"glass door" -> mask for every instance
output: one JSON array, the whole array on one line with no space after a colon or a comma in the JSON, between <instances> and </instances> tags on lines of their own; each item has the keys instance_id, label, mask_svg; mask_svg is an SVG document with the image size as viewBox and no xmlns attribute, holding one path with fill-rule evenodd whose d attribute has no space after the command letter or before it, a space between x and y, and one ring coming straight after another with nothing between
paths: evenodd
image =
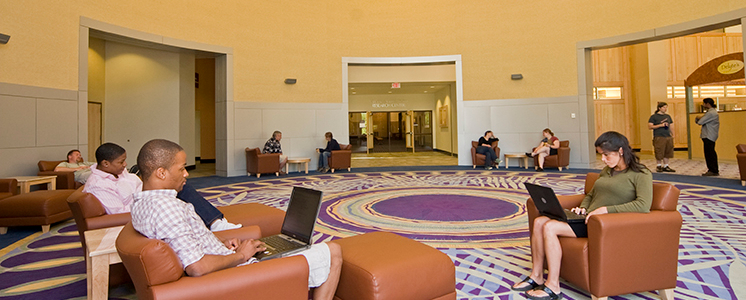
<instances>
[{"instance_id":1,"label":"glass door","mask_svg":"<svg viewBox=\"0 0 746 300\"><path fill-rule=\"evenodd\" d=\"M413 130L414 134L414 144L416 151L433 151L433 136L432 111L415 111L414 114Z\"/></svg>"}]
</instances>

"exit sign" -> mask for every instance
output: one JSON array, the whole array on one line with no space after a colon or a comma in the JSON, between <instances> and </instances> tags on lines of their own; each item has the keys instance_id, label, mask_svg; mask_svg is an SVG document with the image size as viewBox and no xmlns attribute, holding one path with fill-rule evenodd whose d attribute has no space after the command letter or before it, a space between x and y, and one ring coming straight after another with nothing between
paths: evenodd
<instances>
[{"instance_id":1,"label":"exit sign","mask_svg":"<svg viewBox=\"0 0 746 300\"><path fill-rule=\"evenodd\" d=\"M392 82L391 88L401 88L401 83L397 82L393 83Z\"/></svg>"}]
</instances>

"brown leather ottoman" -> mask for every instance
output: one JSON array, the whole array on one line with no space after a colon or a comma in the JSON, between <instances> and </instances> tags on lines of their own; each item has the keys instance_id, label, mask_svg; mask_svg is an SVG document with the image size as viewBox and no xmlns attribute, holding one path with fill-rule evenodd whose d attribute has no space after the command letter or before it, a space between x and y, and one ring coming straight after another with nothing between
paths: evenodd
<instances>
[{"instance_id":1,"label":"brown leather ottoman","mask_svg":"<svg viewBox=\"0 0 746 300\"><path fill-rule=\"evenodd\" d=\"M36 191L29 193L17 195L0 200L0 234L6 233L9 226L30 226L41 225L44 233L49 232L50 224L72 218L72 214L69 208L66 199L76 190L53 190L49 191Z\"/></svg>"},{"instance_id":2,"label":"brown leather ottoman","mask_svg":"<svg viewBox=\"0 0 746 300\"><path fill-rule=\"evenodd\" d=\"M247 225L256 225L260 227L262 236L264 237L277 234L280 234L285 215L285 211L262 204L256 203L246 203L244 204L239 204L217 207L224 215L224 216L229 222Z\"/></svg>"},{"instance_id":3,"label":"brown leather ottoman","mask_svg":"<svg viewBox=\"0 0 746 300\"><path fill-rule=\"evenodd\" d=\"M379 300L456 299L455 282L455 268L453 263L447 255L431 247L416 241L388 232L375 232L331 241L340 245L342 249L343 262L339 284L334 299L343 300Z\"/></svg>"}]
</instances>

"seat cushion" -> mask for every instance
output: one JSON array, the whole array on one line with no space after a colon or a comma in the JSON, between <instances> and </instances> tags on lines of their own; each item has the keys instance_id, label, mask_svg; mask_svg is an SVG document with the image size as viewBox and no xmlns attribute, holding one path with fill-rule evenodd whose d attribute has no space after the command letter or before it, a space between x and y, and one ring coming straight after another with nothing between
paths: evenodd
<instances>
[{"instance_id":1,"label":"seat cushion","mask_svg":"<svg viewBox=\"0 0 746 300\"><path fill-rule=\"evenodd\" d=\"M453 263L447 255L431 247L416 241L387 232L374 232L333 241L341 246L343 259L342 271L335 299L349 300L396 299L456 299L455 286L455 268Z\"/></svg>"},{"instance_id":2,"label":"seat cushion","mask_svg":"<svg viewBox=\"0 0 746 300\"><path fill-rule=\"evenodd\" d=\"M67 204L66 200L75 190L52 190L50 191L37 191L10 197L0 200L0 226L19 226L46 225L71 218L72 214Z\"/></svg>"}]
</instances>

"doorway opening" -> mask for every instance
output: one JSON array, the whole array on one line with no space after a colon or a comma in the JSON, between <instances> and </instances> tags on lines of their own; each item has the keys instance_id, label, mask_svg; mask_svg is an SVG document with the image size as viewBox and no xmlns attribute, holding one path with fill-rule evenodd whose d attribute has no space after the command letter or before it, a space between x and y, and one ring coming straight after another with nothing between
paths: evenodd
<instances>
[{"instance_id":1,"label":"doorway opening","mask_svg":"<svg viewBox=\"0 0 746 300\"><path fill-rule=\"evenodd\" d=\"M360 153L403 152L414 152L433 151L432 111L392 111L390 112L349 112L350 132L350 142L353 146L353 152ZM412 140L408 140L410 134Z\"/></svg>"}]
</instances>

